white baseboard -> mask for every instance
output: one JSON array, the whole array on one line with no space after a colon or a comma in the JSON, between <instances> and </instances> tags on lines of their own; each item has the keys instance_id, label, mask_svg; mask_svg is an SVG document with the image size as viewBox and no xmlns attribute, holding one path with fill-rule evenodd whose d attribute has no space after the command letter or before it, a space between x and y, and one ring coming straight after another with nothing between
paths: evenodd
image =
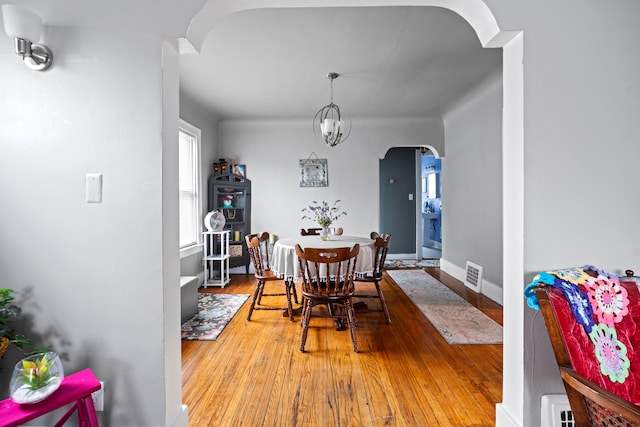
<instances>
[{"instance_id":1,"label":"white baseboard","mask_svg":"<svg viewBox=\"0 0 640 427\"><path fill-rule=\"evenodd\" d=\"M387 255L387 259L391 260L400 259L416 259L416 254L414 253L408 253L406 254L389 254Z\"/></svg>"},{"instance_id":2,"label":"white baseboard","mask_svg":"<svg viewBox=\"0 0 640 427\"><path fill-rule=\"evenodd\" d=\"M521 427L521 425L517 423L505 409L504 405L499 402L496 406L496 427Z\"/></svg>"},{"instance_id":3,"label":"white baseboard","mask_svg":"<svg viewBox=\"0 0 640 427\"><path fill-rule=\"evenodd\" d=\"M187 405L181 405L181 409L176 417L174 421L171 425L171 427L188 427L188 409Z\"/></svg>"},{"instance_id":4,"label":"white baseboard","mask_svg":"<svg viewBox=\"0 0 640 427\"><path fill-rule=\"evenodd\" d=\"M481 293L500 305L503 305L503 289L497 285L483 278L482 283L480 287ZM440 262L440 269L450 275L464 283L465 279L465 268L459 266L441 257Z\"/></svg>"}]
</instances>

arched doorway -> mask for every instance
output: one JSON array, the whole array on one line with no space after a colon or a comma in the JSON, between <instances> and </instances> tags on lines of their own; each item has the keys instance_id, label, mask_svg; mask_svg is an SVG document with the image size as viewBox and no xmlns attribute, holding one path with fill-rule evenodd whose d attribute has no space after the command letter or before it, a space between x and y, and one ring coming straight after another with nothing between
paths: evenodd
<instances>
[{"instance_id":1,"label":"arched doorway","mask_svg":"<svg viewBox=\"0 0 640 427\"><path fill-rule=\"evenodd\" d=\"M505 319L503 369L510 376L503 384L503 401L497 408L497 425L521 425L523 416L524 351L522 331L523 327L523 307L521 294L524 275L523 258L524 215L523 202L524 173L523 156L523 40L520 32L502 32L487 5L479 0L452 3L442 0L410 2L396 1L360 1L357 5L337 3L330 5L320 0L308 1L303 5L296 1L278 1L274 0L237 3L232 0L210 1L196 16L187 31L187 38L196 49L200 48L206 35L218 20L234 12L255 8L320 7L334 7L401 6L405 5L441 7L449 9L463 17L474 29L482 45L487 48L503 48L503 111L502 115L503 129L502 137L503 179L503 295Z\"/></svg>"}]
</instances>

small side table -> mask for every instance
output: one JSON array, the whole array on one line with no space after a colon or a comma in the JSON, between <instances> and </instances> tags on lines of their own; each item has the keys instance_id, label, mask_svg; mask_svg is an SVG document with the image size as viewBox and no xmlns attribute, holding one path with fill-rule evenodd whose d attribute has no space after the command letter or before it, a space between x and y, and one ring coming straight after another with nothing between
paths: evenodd
<instances>
[{"instance_id":1,"label":"small side table","mask_svg":"<svg viewBox=\"0 0 640 427\"><path fill-rule=\"evenodd\" d=\"M101 385L90 369L85 369L64 378L59 388L50 396L41 402L32 404L17 404L11 398L0 401L0 427L16 427L60 408L73 402L73 404L57 423L53 427L61 427L76 410L78 414L78 425L84 427L99 427L97 418L91 394L101 389Z\"/></svg>"},{"instance_id":2,"label":"small side table","mask_svg":"<svg viewBox=\"0 0 640 427\"><path fill-rule=\"evenodd\" d=\"M211 231L203 232L204 238L204 281L203 285L206 289L209 286L219 286L223 288L230 282L229 268L230 266L230 230L225 230L221 231ZM214 277L214 271L219 271L219 277ZM219 270L215 269L219 266Z\"/></svg>"}]
</instances>

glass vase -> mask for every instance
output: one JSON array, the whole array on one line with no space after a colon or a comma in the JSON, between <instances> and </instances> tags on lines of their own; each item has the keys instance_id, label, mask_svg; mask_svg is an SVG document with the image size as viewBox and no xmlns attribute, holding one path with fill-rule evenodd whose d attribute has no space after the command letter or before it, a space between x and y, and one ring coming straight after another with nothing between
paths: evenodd
<instances>
[{"instance_id":1,"label":"glass vase","mask_svg":"<svg viewBox=\"0 0 640 427\"><path fill-rule=\"evenodd\" d=\"M55 392L59 387L64 377L63 367L59 357L56 352L47 352L29 356L23 359L15 365L10 384L10 395L12 400L19 404L28 404L40 402Z\"/></svg>"},{"instance_id":2,"label":"glass vase","mask_svg":"<svg viewBox=\"0 0 640 427\"><path fill-rule=\"evenodd\" d=\"M322 228L320 236L323 241L327 241L330 240L330 235L329 226L327 225L325 226L321 226Z\"/></svg>"}]
</instances>

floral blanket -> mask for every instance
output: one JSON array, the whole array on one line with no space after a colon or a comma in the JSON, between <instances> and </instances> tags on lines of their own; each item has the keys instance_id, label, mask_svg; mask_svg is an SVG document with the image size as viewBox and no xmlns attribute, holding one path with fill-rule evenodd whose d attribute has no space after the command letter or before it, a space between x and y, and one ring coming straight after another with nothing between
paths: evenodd
<instances>
[{"instance_id":1,"label":"floral blanket","mask_svg":"<svg viewBox=\"0 0 640 427\"><path fill-rule=\"evenodd\" d=\"M634 353L634 349L640 349L640 334L636 332L639 326L636 321L640 321L640 294L636 285L632 283L621 282L617 275L603 271L592 266L538 273L525 290L528 304L531 308L539 309L533 289L541 284L555 288L549 292L549 300L553 306L561 328L573 367L577 372L606 389L636 403L640 403L640 361Z\"/></svg>"}]
</instances>

